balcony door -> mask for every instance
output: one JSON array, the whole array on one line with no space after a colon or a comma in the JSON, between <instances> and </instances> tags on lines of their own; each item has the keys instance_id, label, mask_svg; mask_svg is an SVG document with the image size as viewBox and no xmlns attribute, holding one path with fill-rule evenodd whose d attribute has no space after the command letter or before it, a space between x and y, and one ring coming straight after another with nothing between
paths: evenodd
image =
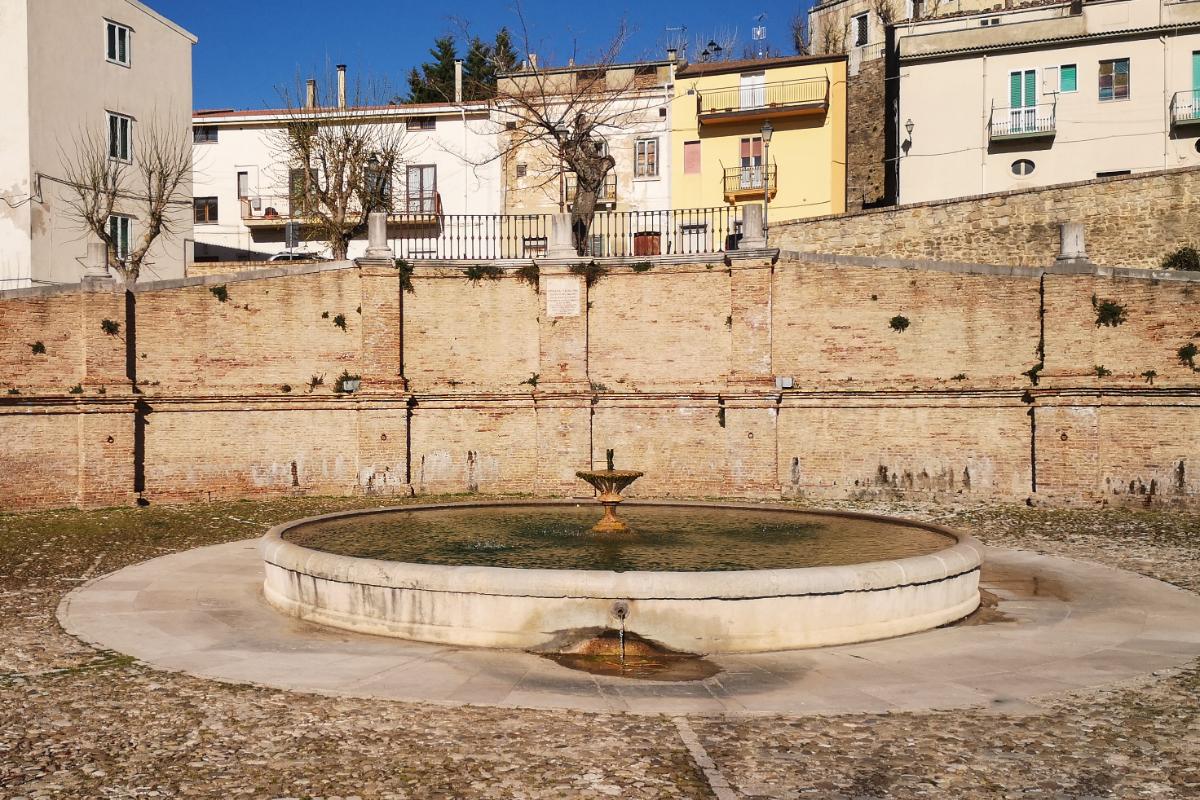
<instances>
[{"instance_id":1,"label":"balcony door","mask_svg":"<svg viewBox=\"0 0 1200 800\"><path fill-rule=\"evenodd\" d=\"M761 188L763 184L762 169L762 137L746 137L741 139L740 148L740 168L739 189L752 189Z\"/></svg>"},{"instance_id":2,"label":"balcony door","mask_svg":"<svg viewBox=\"0 0 1200 800\"><path fill-rule=\"evenodd\" d=\"M436 165L412 165L407 167L406 198L407 213L436 214Z\"/></svg>"},{"instance_id":3,"label":"balcony door","mask_svg":"<svg viewBox=\"0 0 1200 800\"><path fill-rule=\"evenodd\" d=\"M740 88L739 107L743 109L758 108L765 105L765 72L742 74L740 78Z\"/></svg>"},{"instance_id":4,"label":"balcony door","mask_svg":"<svg viewBox=\"0 0 1200 800\"><path fill-rule=\"evenodd\" d=\"M1036 131L1037 127L1036 113L1037 95L1037 72L1034 68L1030 70L1019 70L1010 72L1010 129L1012 133L1031 132Z\"/></svg>"}]
</instances>

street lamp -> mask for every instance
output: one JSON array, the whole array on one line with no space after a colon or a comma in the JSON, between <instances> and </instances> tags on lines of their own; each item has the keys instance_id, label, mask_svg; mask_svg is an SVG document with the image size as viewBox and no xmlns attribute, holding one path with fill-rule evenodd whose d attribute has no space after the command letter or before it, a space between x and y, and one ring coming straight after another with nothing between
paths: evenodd
<instances>
[{"instance_id":1,"label":"street lamp","mask_svg":"<svg viewBox=\"0 0 1200 800\"><path fill-rule=\"evenodd\" d=\"M773 127L770 121L766 120L763 124L761 129L761 133L763 145L763 159L764 163L763 182L763 197L764 201L763 220L764 237L768 226L769 193L770 175L769 167L770 163L769 158L769 147L773 132Z\"/></svg>"}]
</instances>

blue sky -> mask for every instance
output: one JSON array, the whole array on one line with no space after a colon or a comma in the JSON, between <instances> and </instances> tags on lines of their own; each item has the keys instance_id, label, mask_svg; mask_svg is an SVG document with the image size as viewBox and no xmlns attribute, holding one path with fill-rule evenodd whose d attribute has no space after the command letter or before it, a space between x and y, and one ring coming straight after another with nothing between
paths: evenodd
<instances>
[{"instance_id":1,"label":"blue sky","mask_svg":"<svg viewBox=\"0 0 1200 800\"><path fill-rule=\"evenodd\" d=\"M517 28L516 8L508 1L464 0L455 6L381 0L294 0L270 3L232 2L228 0L199 4L191 0L146 0L151 7L189 29L201 39L194 52L194 103L196 108L250 108L277 105L279 84L293 85L297 76L333 63L347 63L354 74L385 78L403 92L408 69L424 60L435 36L461 29L455 18L469 20L469 29L487 39L502 25ZM743 44L749 42L755 15L765 12L768 40L784 54L791 54L788 20L809 0L754 0L746 4L701 0L672 4L635 3L628 0L587 4L546 0L523 0L522 9L531 26L531 38L539 55L563 64L574 46L582 58L610 41L623 16L633 30L624 57L631 59L659 56L668 27L687 26L689 39L706 38L720 29L736 30ZM578 17L579 8L599 9L595 17Z\"/></svg>"}]
</instances>

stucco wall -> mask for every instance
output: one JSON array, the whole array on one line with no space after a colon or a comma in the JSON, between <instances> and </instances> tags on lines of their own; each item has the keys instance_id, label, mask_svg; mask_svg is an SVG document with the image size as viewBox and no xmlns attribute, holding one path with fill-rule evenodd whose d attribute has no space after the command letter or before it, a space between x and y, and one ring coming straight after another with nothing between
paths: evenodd
<instances>
[{"instance_id":1,"label":"stucco wall","mask_svg":"<svg viewBox=\"0 0 1200 800\"><path fill-rule=\"evenodd\" d=\"M402 293L394 270L318 265L140 286L134 294L35 289L0 296L0 505L9 508L132 503L139 489L150 502L290 493L499 492L566 494L585 492L572 473L615 447L619 464L647 471L634 495L841 497L899 493L983 501L1097 502L1103 500L1195 502L1200 496L1200 374L1180 363L1178 349L1199 338L1192 309L1200 283L1195 277L1103 269L1083 274L810 255L796 258L655 266L642 274L616 264L589 289L580 283L581 317L555 317L532 287L512 276L472 284L446 266L418 266L412 293ZM1123 303L1127 321L1116 327L1097 326L1091 295ZM334 392L341 370L363 375L362 391L348 396ZM775 376L792 377L795 388L777 391ZM140 393L128 389L131 353ZM890 325L896 315L909 321L903 333ZM122 326L106 333L104 319ZM47 352L33 353L34 336Z\"/></svg>"}]
</instances>

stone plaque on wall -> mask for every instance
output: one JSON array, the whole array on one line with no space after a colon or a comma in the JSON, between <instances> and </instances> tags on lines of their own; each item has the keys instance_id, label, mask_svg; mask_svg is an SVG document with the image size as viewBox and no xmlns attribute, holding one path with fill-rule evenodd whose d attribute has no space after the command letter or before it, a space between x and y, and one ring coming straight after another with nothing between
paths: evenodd
<instances>
[{"instance_id":1,"label":"stone plaque on wall","mask_svg":"<svg viewBox=\"0 0 1200 800\"><path fill-rule=\"evenodd\" d=\"M549 277L545 278L546 304L546 315L551 318L562 317L575 317L580 316L582 311L581 282L577 277Z\"/></svg>"}]
</instances>

